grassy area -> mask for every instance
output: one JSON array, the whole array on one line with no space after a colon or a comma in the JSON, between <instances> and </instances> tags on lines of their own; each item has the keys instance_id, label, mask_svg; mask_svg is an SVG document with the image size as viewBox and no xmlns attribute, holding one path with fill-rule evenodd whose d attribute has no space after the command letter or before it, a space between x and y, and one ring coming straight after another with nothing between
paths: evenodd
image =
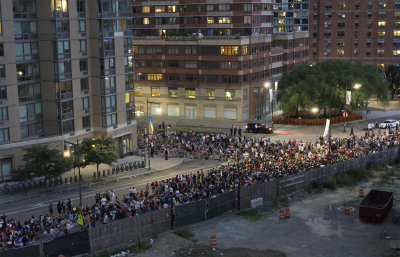
<instances>
[{"instance_id":1,"label":"grassy area","mask_svg":"<svg viewBox=\"0 0 400 257\"><path fill-rule=\"evenodd\" d=\"M250 208L245 210L240 211L238 214L240 216L251 221L256 221L261 219L267 216L272 210L272 209L264 205L254 208Z\"/></svg>"},{"instance_id":2,"label":"grassy area","mask_svg":"<svg viewBox=\"0 0 400 257\"><path fill-rule=\"evenodd\" d=\"M117 254L123 252L121 251L132 253L141 253L145 251L150 248L151 248L150 240L148 239L144 239L146 240L141 240L137 243L134 244L129 247L121 249L115 250L109 252L106 250L105 250L101 253L94 256L96 257L109 257Z\"/></svg>"},{"instance_id":3,"label":"grassy area","mask_svg":"<svg viewBox=\"0 0 400 257\"><path fill-rule=\"evenodd\" d=\"M194 233L191 231L187 229L182 229L184 230L178 230L174 231L174 235L175 234L185 239L190 240L195 242L197 241L194 237Z\"/></svg>"},{"instance_id":4,"label":"grassy area","mask_svg":"<svg viewBox=\"0 0 400 257\"><path fill-rule=\"evenodd\" d=\"M376 171L376 174L373 184L376 185L392 184L394 179L400 179L400 167L394 167L390 168L386 167L381 167L380 169Z\"/></svg>"},{"instance_id":5,"label":"grassy area","mask_svg":"<svg viewBox=\"0 0 400 257\"><path fill-rule=\"evenodd\" d=\"M330 177L327 179L326 184L327 188L331 190L335 190L340 187L348 187L350 188L357 184L358 182L363 181L370 179L374 177L374 174L373 169L366 169L354 168L351 172L343 173L336 174L334 177Z\"/></svg>"}]
</instances>

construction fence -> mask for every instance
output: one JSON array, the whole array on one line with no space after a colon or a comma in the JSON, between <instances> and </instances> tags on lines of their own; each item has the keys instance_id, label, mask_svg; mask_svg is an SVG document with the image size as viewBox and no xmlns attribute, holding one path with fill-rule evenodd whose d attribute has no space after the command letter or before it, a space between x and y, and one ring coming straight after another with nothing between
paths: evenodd
<instances>
[{"instance_id":1,"label":"construction fence","mask_svg":"<svg viewBox=\"0 0 400 257\"><path fill-rule=\"evenodd\" d=\"M30 257L38 256L41 248L45 255L50 257L59 255L72 256L87 253L95 253L110 248L117 248L124 245L165 232L216 217L235 209L245 209L251 206L251 200L262 197L264 204L272 202L275 198L295 192L303 190L312 183L325 183L327 178L341 172L349 172L355 168L367 168L376 163L387 165L398 158L399 152L397 148L388 150L326 166L267 182L226 192L216 197L179 205L143 214L126 219L115 221L102 225L97 225L89 230L76 233L63 237L58 238L50 242L24 248L0 252L0 256L11 257L23 256Z\"/></svg>"},{"instance_id":2,"label":"construction fence","mask_svg":"<svg viewBox=\"0 0 400 257\"><path fill-rule=\"evenodd\" d=\"M118 247L118 246L127 244L131 242L136 242L142 239L146 238L171 230L171 208L167 208L139 215L132 218L115 221L108 224L100 225L89 229L90 243L92 253L100 251L109 248Z\"/></svg>"},{"instance_id":3,"label":"construction fence","mask_svg":"<svg viewBox=\"0 0 400 257\"><path fill-rule=\"evenodd\" d=\"M349 172L355 168L369 168L374 164L382 164L386 165L392 163L397 157L398 159L399 152L397 148L393 148L385 151L375 153L365 156L345 161L303 172L260 184L243 188L240 189L239 197L240 201L240 209L245 209L251 206L251 200L261 197L263 198L264 203L271 202L276 198L285 195L298 191L303 190L309 185L313 183L322 184L326 182L328 178L342 172Z\"/></svg>"},{"instance_id":4,"label":"construction fence","mask_svg":"<svg viewBox=\"0 0 400 257\"><path fill-rule=\"evenodd\" d=\"M36 257L41 256L41 252L45 257L58 257L59 255L70 256L75 256L85 254L90 252L90 245L89 240L88 231L81 231L61 237L52 240L48 242L44 242L26 247L15 249L8 250L4 252L0 252L0 257Z\"/></svg>"}]
</instances>

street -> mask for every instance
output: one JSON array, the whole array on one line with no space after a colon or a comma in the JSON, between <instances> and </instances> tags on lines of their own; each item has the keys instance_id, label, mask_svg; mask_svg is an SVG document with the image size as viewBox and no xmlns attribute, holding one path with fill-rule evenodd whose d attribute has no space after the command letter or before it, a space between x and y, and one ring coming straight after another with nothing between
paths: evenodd
<instances>
[{"instance_id":1,"label":"street","mask_svg":"<svg viewBox=\"0 0 400 257\"><path fill-rule=\"evenodd\" d=\"M83 205L91 205L95 203L94 194L103 192L112 190L119 198L128 193L128 189L133 186L139 191L144 190L147 183L158 181L172 177L176 175L196 172L201 169L206 170L222 164L222 162L213 160L188 160L178 166L161 171L155 172L148 175L135 176L135 171L130 171L118 174L108 179L100 179L96 182L88 182L84 181L82 191L82 197ZM60 201L65 201L71 198L72 205L76 207L79 203L79 196L77 183L70 185L64 185L54 186L44 192L43 189L27 192L13 194L12 197L0 197L0 214L6 214L8 219L13 218L21 221L29 218L34 214L36 218L38 215L48 213L48 206L51 201L53 205ZM4 201L5 198L11 200Z\"/></svg>"}]
</instances>

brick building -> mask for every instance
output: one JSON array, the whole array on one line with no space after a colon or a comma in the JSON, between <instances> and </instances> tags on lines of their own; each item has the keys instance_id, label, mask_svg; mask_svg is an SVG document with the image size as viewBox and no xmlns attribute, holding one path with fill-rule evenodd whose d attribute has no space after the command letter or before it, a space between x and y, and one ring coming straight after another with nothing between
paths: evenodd
<instances>
[{"instance_id":1,"label":"brick building","mask_svg":"<svg viewBox=\"0 0 400 257\"><path fill-rule=\"evenodd\" d=\"M310 25L309 29L310 37L310 42L309 55L313 61L321 61L327 59L341 59L351 61L358 61L368 64L375 65L379 68L383 68L388 65L393 64L400 64L400 1L395 0L310 0Z\"/></svg>"},{"instance_id":2,"label":"brick building","mask_svg":"<svg viewBox=\"0 0 400 257\"><path fill-rule=\"evenodd\" d=\"M135 63L135 93L137 118L145 117L147 112L147 101L151 101L149 112L156 120L182 124L192 124L195 119L197 125L204 121L216 121L234 123L245 121L262 119L269 110L269 94L264 86L267 81L278 81L283 72L291 69L294 63L307 62L308 44L308 32L289 33L273 35L273 0L263 0L240 2L224 0L216 1L207 1L181 0L166 3L160 2L138 1L132 2ZM161 112L156 111L161 107Z\"/></svg>"}]
</instances>

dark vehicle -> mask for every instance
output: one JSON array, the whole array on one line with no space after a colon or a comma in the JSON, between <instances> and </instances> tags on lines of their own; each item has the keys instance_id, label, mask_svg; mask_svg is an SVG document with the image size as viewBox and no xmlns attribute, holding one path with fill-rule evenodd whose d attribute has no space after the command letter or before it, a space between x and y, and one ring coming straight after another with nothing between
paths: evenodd
<instances>
[{"instance_id":1,"label":"dark vehicle","mask_svg":"<svg viewBox=\"0 0 400 257\"><path fill-rule=\"evenodd\" d=\"M273 133L273 129L268 126L268 124L256 123L248 123L246 126L246 132L249 133L269 133L267 134Z\"/></svg>"},{"instance_id":2,"label":"dark vehicle","mask_svg":"<svg viewBox=\"0 0 400 257\"><path fill-rule=\"evenodd\" d=\"M367 222L374 223L381 223L385 220L389 213L392 207L393 203L393 192L375 190L371 190L361 202L359 208L359 216L360 220Z\"/></svg>"}]
</instances>

